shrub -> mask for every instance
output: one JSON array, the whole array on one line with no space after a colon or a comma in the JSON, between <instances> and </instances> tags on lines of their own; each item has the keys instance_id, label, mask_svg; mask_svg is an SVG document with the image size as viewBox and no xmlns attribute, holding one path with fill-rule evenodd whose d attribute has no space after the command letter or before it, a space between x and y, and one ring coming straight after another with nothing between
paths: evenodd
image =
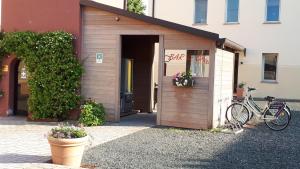
<instances>
[{"instance_id":1,"label":"shrub","mask_svg":"<svg viewBox=\"0 0 300 169\"><path fill-rule=\"evenodd\" d=\"M61 125L58 127L52 128L49 134L49 136L56 138L67 139L77 138L81 138L87 136L87 134L83 128L76 127L74 126L69 126Z\"/></svg>"},{"instance_id":2,"label":"shrub","mask_svg":"<svg viewBox=\"0 0 300 169\"><path fill-rule=\"evenodd\" d=\"M17 58L23 60L28 70L28 82L30 94L28 103L29 107L29 111L33 113L31 118L36 119L53 118L62 120L67 118L69 111L78 108L81 98L78 91L80 84L80 79L83 72L83 68L77 59L74 53L73 42L73 36L67 32L56 32L39 33L29 32L17 32L5 33L0 43L0 47L5 51L0 51L0 58L3 58L3 55L10 54L15 54Z\"/></svg>"},{"instance_id":3,"label":"shrub","mask_svg":"<svg viewBox=\"0 0 300 169\"><path fill-rule=\"evenodd\" d=\"M103 125L105 122L105 110L102 104L101 103L97 103L94 101L90 99L86 101L85 102L81 107L81 114L79 120L79 122L85 126L96 126Z\"/></svg>"}]
</instances>

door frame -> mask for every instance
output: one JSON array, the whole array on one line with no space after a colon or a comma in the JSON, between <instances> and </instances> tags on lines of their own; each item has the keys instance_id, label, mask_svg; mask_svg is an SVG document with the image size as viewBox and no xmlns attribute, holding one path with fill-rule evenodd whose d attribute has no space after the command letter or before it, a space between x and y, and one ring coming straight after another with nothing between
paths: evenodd
<instances>
[{"instance_id":1,"label":"door frame","mask_svg":"<svg viewBox=\"0 0 300 169\"><path fill-rule=\"evenodd\" d=\"M115 100L115 112L114 121L119 122L120 122L120 104L121 80L121 67L122 61L121 63L122 57L122 36L130 35L143 36L158 36L159 38L159 56L158 61L159 59L158 66L158 91L157 98L158 96L157 109L157 115L156 124L160 126L160 119L162 107L162 90L163 70L164 64L163 66L164 58L164 35L158 34L119 34L117 37L118 44L117 48L116 69L116 81Z\"/></svg>"},{"instance_id":2,"label":"door frame","mask_svg":"<svg viewBox=\"0 0 300 169\"><path fill-rule=\"evenodd\" d=\"M233 85L233 93L236 93L236 88L238 87L238 83L239 67L239 59L240 61L239 57L239 53L235 53L234 56L234 73L233 82L234 80Z\"/></svg>"}]
</instances>

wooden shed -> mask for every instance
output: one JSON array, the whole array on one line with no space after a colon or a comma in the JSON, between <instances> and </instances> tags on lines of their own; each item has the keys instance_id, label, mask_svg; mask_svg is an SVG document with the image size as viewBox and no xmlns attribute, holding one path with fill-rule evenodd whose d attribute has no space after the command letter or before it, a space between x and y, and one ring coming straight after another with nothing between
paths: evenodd
<instances>
[{"instance_id":1,"label":"wooden shed","mask_svg":"<svg viewBox=\"0 0 300 169\"><path fill-rule=\"evenodd\" d=\"M103 103L107 113L107 119L111 121L119 121L122 114L131 111L151 112L155 108L157 112L157 125L199 129L204 129L215 127L224 122L224 113L226 106L230 103L233 91L233 69L235 53L244 51L243 47L226 39L220 39L218 34L213 33L142 15L138 15L124 10L86 0L81 0L82 16L82 45L81 56L85 69L85 73L82 79L82 95L87 98L92 98L99 102ZM187 88L174 86L172 80L176 72L190 71L195 81L194 86ZM157 100L157 107L152 104L155 96Z\"/></svg>"}]
</instances>

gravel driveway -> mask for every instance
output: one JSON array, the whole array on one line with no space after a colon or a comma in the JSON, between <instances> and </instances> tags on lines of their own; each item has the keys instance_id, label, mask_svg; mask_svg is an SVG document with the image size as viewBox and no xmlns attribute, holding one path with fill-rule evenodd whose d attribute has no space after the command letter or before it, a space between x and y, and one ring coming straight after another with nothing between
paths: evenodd
<instances>
[{"instance_id":1,"label":"gravel driveway","mask_svg":"<svg viewBox=\"0 0 300 169\"><path fill-rule=\"evenodd\" d=\"M87 151L84 156L83 163L96 166L103 169L110 168L161 168L165 169L170 168L213 168L232 169L237 168L241 169L246 168L270 168L274 169L299 168L300 164L300 111L293 114L292 120L289 127L285 130L280 132L273 131L269 129L263 124L259 125L252 129L247 129L242 133L238 135L219 133L213 133L205 131L193 130L185 130L159 127L147 129L136 133L98 146Z\"/></svg>"}]
</instances>

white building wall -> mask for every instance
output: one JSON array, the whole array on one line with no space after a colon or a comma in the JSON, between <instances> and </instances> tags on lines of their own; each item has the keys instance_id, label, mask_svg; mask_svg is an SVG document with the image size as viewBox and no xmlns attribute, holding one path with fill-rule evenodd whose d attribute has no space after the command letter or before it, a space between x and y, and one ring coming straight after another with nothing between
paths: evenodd
<instances>
[{"instance_id":1,"label":"white building wall","mask_svg":"<svg viewBox=\"0 0 300 169\"><path fill-rule=\"evenodd\" d=\"M219 33L221 37L226 37L246 47L247 49L247 56L240 59L244 63L240 65L239 74L239 82L244 81L249 85L257 88L259 90L253 94L257 97L263 97L267 95L272 95L281 98L296 99L300 99L300 57L298 51L298 47L300 35L300 22L298 22L300 14L299 5L300 7L300 1L292 0L281 0L280 24L264 24L265 18L266 0L240 0L239 15L239 24L225 24L225 20L226 0L208 0L208 12L207 25L194 24L194 0L157 0L155 3L155 17L197 28ZM278 62L278 83L274 84L266 83L262 83L262 73L263 69L262 62L262 53L279 53Z\"/></svg>"},{"instance_id":2,"label":"white building wall","mask_svg":"<svg viewBox=\"0 0 300 169\"><path fill-rule=\"evenodd\" d=\"M104 4L119 8L123 9L124 5L124 0L92 0L103 4Z\"/></svg>"},{"instance_id":3,"label":"white building wall","mask_svg":"<svg viewBox=\"0 0 300 169\"><path fill-rule=\"evenodd\" d=\"M216 56L215 61L214 85L213 118L212 126L213 128L224 125L225 123L225 116L227 108L231 103L232 98L233 94L233 82L234 54L223 50L217 49L215 56Z\"/></svg>"}]
</instances>

